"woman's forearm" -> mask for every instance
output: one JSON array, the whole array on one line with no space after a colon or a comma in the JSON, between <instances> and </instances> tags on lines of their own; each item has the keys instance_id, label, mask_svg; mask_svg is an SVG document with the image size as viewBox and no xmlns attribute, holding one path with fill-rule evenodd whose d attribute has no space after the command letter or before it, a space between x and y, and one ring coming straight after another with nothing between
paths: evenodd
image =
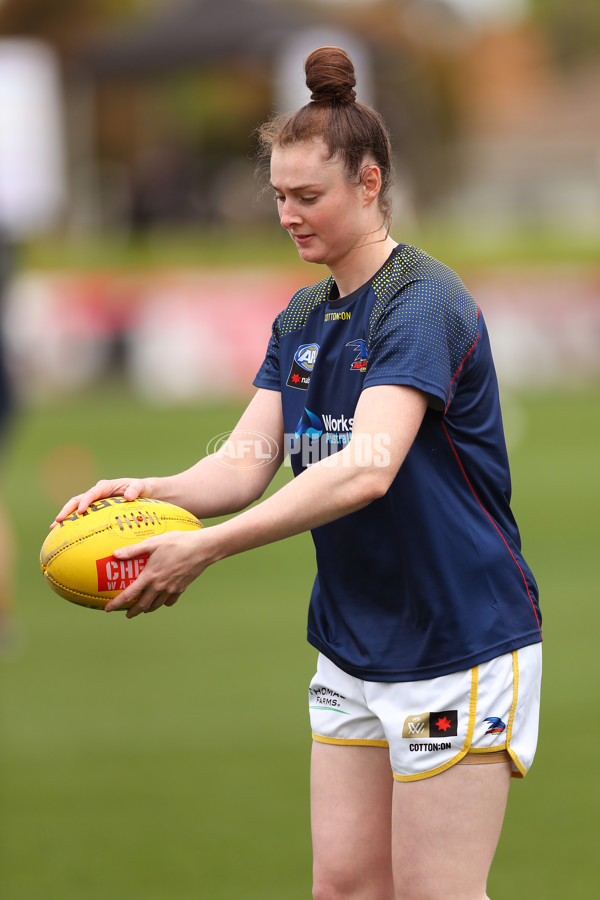
<instances>
[{"instance_id":1,"label":"woman's forearm","mask_svg":"<svg viewBox=\"0 0 600 900\"><path fill-rule=\"evenodd\" d=\"M173 503L189 510L201 519L234 513L244 509L262 495L278 466L278 461L273 461L259 471L255 468L226 465L216 454L204 458L189 469L174 475L163 477L152 477L145 479L151 497Z\"/></svg>"}]
</instances>

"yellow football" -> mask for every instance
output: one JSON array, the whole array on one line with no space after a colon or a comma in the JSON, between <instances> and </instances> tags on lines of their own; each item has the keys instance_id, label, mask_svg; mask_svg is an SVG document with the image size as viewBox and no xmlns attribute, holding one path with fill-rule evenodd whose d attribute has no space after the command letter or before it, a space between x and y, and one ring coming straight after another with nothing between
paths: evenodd
<instances>
[{"instance_id":1,"label":"yellow football","mask_svg":"<svg viewBox=\"0 0 600 900\"><path fill-rule=\"evenodd\" d=\"M163 501L141 498L129 502L120 497L112 497L96 501L82 514L73 513L51 530L41 548L40 563L44 578L54 592L73 603L90 608L103 609L107 603L138 577L146 563L148 555L141 555L130 560L116 560L112 554L119 546L135 544L150 537L172 531L189 531L203 527L198 519L185 509Z\"/></svg>"}]
</instances>

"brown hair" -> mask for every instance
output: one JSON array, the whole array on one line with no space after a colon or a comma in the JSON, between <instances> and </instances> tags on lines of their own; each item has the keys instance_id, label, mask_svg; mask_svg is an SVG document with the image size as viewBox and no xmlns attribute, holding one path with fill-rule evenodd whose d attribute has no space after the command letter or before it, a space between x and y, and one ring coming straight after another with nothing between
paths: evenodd
<instances>
[{"instance_id":1,"label":"brown hair","mask_svg":"<svg viewBox=\"0 0 600 900\"><path fill-rule=\"evenodd\" d=\"M382 184L378 199L380 211L389 230L391 211L390 191L392 172L390 139L382 119L374 109L356 101L356 78L352 61L343 49L327 46L313 51L305 61L306 84L311 92L311 101L290 116L279 116L262 125L258 131L259 145L259 158L264 162L270 160L273 147L288 147L296 143L320 139L325 142L329 159L336 157L342 161L348 178L353 183L359 184L365 160L371 161L380 168Z\"/></svg>"}]
</instances>

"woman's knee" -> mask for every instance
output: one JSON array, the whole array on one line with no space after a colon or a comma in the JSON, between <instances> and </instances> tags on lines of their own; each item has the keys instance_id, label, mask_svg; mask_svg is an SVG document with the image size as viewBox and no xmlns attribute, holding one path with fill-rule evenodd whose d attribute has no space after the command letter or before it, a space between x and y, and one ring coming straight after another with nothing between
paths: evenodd
<instances>
[{"instance_id":1,"label":"woman's knee","mask_svg":"<svg viewBox=\"0 0 600 900\"><path fill-rule=\"evenodd\" d=\"M384 872L367 876L366 873L351 873L334 869L323 872L315 871L313 879L313 900L396 900L391 876Z\"/></svg>"}]
</instances>

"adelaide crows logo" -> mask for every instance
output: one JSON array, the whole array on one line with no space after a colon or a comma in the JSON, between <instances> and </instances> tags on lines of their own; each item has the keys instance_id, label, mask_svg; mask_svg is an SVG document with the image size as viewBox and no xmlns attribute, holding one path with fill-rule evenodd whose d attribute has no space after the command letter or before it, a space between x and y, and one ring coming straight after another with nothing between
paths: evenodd
<instances>
[{"instance_id":1,"label":"adelaide crows logo","mask_svg":"<svg viewBox=\"0 0 600 900\"><path fill-rule=\"evenodd\" d=\"M506 726L504 722L500 718L496 717L489 717L484 720L491 725L485 733L486 734L500 734L505 730Z\"/></svg>"},{"instance_id":2,"label":"adelaide crows logo","mask_svg":"<svg viewBox=\"0 0 600 900\"><path fill-rule=\"evenodd\" d=\"M347 343L345 346L350 348L355 351L355 356L350 367L350 371L366 372L368 360L368 354L366 342L360 338Z\"/></svg>"}]
</instances>

